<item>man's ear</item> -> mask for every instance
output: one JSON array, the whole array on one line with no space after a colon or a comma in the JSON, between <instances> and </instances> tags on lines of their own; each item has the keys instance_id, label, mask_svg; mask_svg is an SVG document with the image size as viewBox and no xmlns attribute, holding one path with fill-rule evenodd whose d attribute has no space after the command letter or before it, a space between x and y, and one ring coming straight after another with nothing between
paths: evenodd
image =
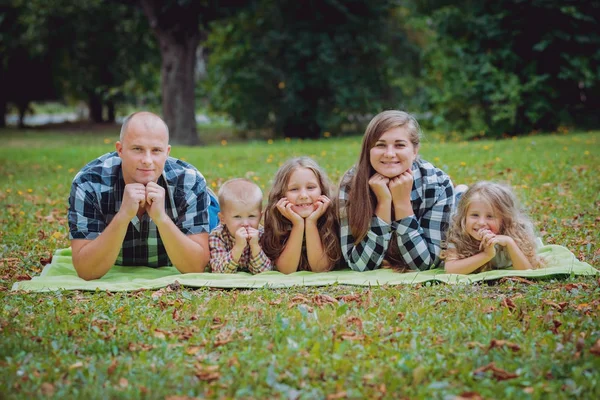
<instances>
[{"instance_id":1,"label":"man's ear","mask_svg":"<svg viewBox=\"0 0 600 400\"><path fill-rule=\"evenodd\" d=\"M117 152L120 157L122 153L123 144L119 141L118 141L115 143L115 147Z\"/></svg>"},{"instance_id":2,"label":"man's ear","mask_svg":"<svg viewBox=\"0 0 600 400\"><path fill-rule=\"evenodd\" d=\"M170 154L171 148L171 145L168 145L167 148L167 158Z\"/></svg>"}]
</instances>

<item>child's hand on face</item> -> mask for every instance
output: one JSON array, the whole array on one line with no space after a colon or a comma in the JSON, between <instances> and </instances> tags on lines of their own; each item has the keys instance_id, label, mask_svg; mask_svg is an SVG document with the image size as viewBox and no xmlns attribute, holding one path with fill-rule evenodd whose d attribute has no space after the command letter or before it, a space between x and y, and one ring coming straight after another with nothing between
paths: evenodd
<instances>
[{"instance_id":1,"label":"child's hand on face","mask_svg":"<svg viewBox=\"0 0 600 400\"><path fill-rule=\"evenodd\" d=\"M282 197L277 203L276 206L280 213L287 219L295 225L301 223L305 220L298 214L291 209L293 205L286 197Z\"/></svg>"},{"instance_id":2,"label":"child's hand on face","mask_svg":"<svg viewBox=\"0 0 600 400\"><path fill-rule=\"evenodd\" d=\"M510 237L505 235L496 235L495 238L496 239L496 243L504 247L509 246L513 241L514 240Z\"/></svg>"},{"instance_id":3,"label":"child's hand on face","mask_svg":"<svg viewBox=\"0 0 600 400\"><path fill-rule=\"evenodd\" d=\"M312 214L305 219L315 222L322 216L330 205L331 201L328 197L324 195L320 195L315 203L316 207Z\"/></svg>"},{"instance_id":4,"label":"child's hand on face","mask_svg":"<svg viewBox=\"0 0 600 400\"><path fill-rule=\"evenodd\" d=\"M376 196L378 203L383 201L392 199L392 195L388 186L390 179L376 172L369 180L369 186Z\"/></svg>"},{"instance_id":5,"label":"child's hand on face","mask_svg":"<svg viewBox=\"0 0 600 400\"><path fill-rule=\"evenodd\" d=\"M240 227L235 233L235 245L243 249L247 244L249 235L246 227Z\"/></svg>"},{"instance_id":6,"label":"child's hand on face","mask_svg":"<svg viewBox=\"0 0 600 400\"><path fill-rule=\"evenodd\" d=\"M247 228L247 238L249 245L253 248L254 248L259 245L259 230L249 227Z\"/></svg>"},{"instance_id":7,"label":"child's hand on face","mask_svg":"<svg viewBox=\"0 0 600 400\"><path fill-rule=\"evenodd\" d=\"M482 229L478 232L481 236L481 240L479 248L486 254L492 259L496 254L495 244L499 243L498 242L497 236L491 231L487 229Z\"/></svg>"}]
</instances>

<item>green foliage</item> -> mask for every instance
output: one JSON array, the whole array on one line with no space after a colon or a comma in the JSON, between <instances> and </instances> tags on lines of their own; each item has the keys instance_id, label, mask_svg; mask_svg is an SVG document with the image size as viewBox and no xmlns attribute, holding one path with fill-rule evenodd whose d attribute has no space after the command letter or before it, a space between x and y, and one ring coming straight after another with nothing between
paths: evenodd
<instances>
[{"instance_id":1,"label":"green foliage","mask_svg":"<svg viewBox=\"0 0 600 400\"><path fill-rule=\"evenodd\" d=\"M139 9L122 4L98 0L75 2L65 0L39 1L28 1L14 0L22 11L23 22L28 28L25 37L26 42L41 52L46 52L50 54L55 67L55 76L66 94L75 99L124 102L137 102L158 101L159 72L160 60L154 39L150 33L147 21Z\"/></svg>"},{"instance_id":2,"label":"green foliage","mask_svg":"<svg viewBox=\"0 0 600 400\"><path fill-rule=\"evenodd\" d=\"M403 286L360 288L336 285L318 288L237 290L181 289L126 293L82 292L22 293L8 291L14 281L41 273L40 261L48 258L55 249L68 246L66 217L68 193L73 176L89 160L113 149L119 131L72 133L0 130L0 276L0 384L4 398L161 398L328 398L449 398L453 396L492 398L597 398L599 394L600 285L596 278L579 277L530 283L508 280L497 284ZM600 267L599 227L600 187L596 171L600 161L598 132L578 133L563 132L549 136L537 135L511 139L447 142L433 132L421 145L421 156L446 170L457 184L486 179L510 182L530 212L546 243L565 245L580 259ZM267 192L278 165L291 156L309 155L325 168L334 182L358 159L359 137L313 141L293 139L199 148L176 146L171 153L197 166L215 190L226 179L245 176L257 182Z\"/></svg>"},{"instance_id":3,"label":"green foliage","mask_svg":"<svg viewBox=\"0 0 600 400\"><path fill-rule=\"evenodd\" d=\"M426 37L422 50L423 72L420 77L425 88L428 102L425 106L433 116L431 123L439 129L449 130L486 131L494 135L522 133L534 130L555 130L559 125L600 126L596 111L600 103L596 94L600 89L600 11L594 2L576 2L503 0L498 2L445 2L431 1L418 5L410 22L413 29Z\"/></svg>"},{"instance_id":4,"label":"green foliage","mask_svg":"<svg viewBox=\"0 0 600 400\"><path fill-rule=\"evenodd\" d=\"M210 50L208 71L207 94L214 109L230 114L242 128L268 128L283 136L316 138L324 132L336 130L344 123L391 106L400 96L401 92L391 93L388 82L392 76L409 71L409 62L402 68L395 68L410 58L410 51L403 48L402 31L397 30L392 19L393 2L387 0L371 1L355 0L341 3L336 1L308 2L262 0L252 9L241 12L229 19L212 25L212 31L207 44ZM392 43L397 46L392 53Z\"/></svg>"}]
</instances>

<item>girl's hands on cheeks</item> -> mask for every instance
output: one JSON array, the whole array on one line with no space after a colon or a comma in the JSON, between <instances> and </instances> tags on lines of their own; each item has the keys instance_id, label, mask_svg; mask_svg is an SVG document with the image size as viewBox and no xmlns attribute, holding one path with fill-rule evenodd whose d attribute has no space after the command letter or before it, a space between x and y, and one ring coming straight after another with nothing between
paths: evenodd
<instances>
[{"instance_id":1,"label":"girl's hands on cheeks","mask_svg":"<svg viewBox=\"0 0 600 400\"><path fill-rule=\"evenodd\" d=\"M391 193L392 199L394 203L406 202L407 200L410 204L410 196L414 180L412 171L410 169L395 177L390 179L388 186Z\"/></svg>"},{"instance_id":2,"label":"girl's hands on cheeks","mask_svg":"<svg viewBox=\"0 0 600 400\"><path fill-rule=\"evenodd\" d=\"M324 195L320 195L315 203L316 207L312 214L305 219L315 222L322 216L330 205L331 201L328 197Z\"/></svg>"},{"instance_id":3,"label":"girl's hands on cheeks","mask_svg":"<svg viewBox=\"0 0 600 400\"><path fill-rule=\"evenodd\" d=\"M298 214L291 209L293 205L286 197L282 197L277 203L276 206L280 213L294 225L301 223L305 220Z\"/></svg>"},{"instance_id":4,"label":"girl's hands on cheeks","mask_svg":"<svg viewBox=\"0 0 600 400\"><path fill-rule=\"evenodd\" d=\"M371 189L374 193L377 199L378 203L392 200L392 195L388 186L390 179L376 172L369 180L369 185Z\"/></svg>"}]
</instances>

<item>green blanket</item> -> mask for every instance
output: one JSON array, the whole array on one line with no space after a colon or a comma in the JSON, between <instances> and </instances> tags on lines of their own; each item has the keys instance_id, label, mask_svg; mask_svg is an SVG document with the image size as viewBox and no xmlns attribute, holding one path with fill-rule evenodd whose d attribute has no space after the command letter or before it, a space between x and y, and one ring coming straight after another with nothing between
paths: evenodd
<instances>
[{"instance_id":1,"label":"green blanket","mask_svg":"<svg viewBox=\"0 0 600 400\"><path fill-rule=\"evenodd\" d=\"M539 252L547 261L546 268L522 271L508 269L491 271L469 275L446 274L442 269L400 274L387 269L363 272L355 272L348 269L324 273L298 272L288 275L277 272L267 272L256 275L247 273L225 274L201 273L180 274L174 267L165 267L159 268L114 266L105 276L98 280L86 281L78 277L72 264L71 249L61 249L57 250L50 264L46 265L40 276L28 281L15 282L11 290L20 290L41 292L65 289L72 290L132 291L139 289L154 289L166 286L177 281L180 285L191 287L240 288L280 288L294 286L324 286L334 284L365 286L412 284L434 281L452 284L494 280L504 277L522 277L530 279L558 275L600 275L600 271L586 263L580 261L567 249L561 246L549 245L540 248Z\"/></svg>"}]
</instances>

